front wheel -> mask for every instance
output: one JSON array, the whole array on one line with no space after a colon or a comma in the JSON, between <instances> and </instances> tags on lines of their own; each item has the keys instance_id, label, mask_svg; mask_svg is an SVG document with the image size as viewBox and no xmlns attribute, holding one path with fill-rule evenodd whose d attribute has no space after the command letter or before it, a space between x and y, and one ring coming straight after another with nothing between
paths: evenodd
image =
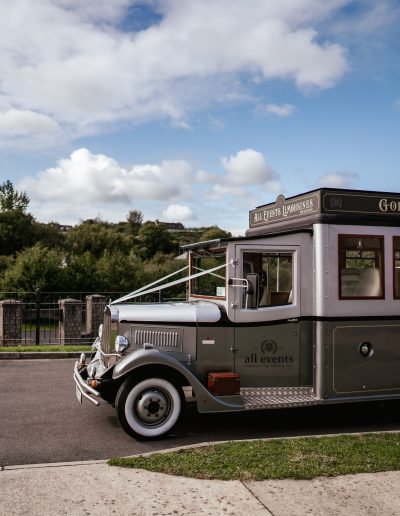
<instances>
[{"instance_id":1,"label":"front wheel","mask_svg":"<svg viewBox=\"0 0 400 516\"><path fill-rule=\"evenodd\" d=\"M122 426L127 433L132 436L141 439L155 439L165 435L171 432L177 423L181 414L183 402L183 396L181 390L168 380L161 378L151 378L134 383L130 378L123 383L117 395L115 404L119 420Z\"/></svg>"}]
</instances>

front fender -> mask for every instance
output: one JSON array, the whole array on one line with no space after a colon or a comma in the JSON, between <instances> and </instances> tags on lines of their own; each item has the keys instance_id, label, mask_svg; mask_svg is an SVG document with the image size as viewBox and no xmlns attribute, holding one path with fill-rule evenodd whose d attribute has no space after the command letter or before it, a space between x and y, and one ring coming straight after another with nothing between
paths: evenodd
<instances>
[{"instance_id":1,"label":"front fender","mask_svg":"<svg viewBox=\"0 0 400 516\"><path fill-rule=\"evenodd\" d=\"M217 397L212 395L196 377L193 373L189 370L180 362L170 355L162 351L155 349L142 349L130 353L116 363L112 375L113 379L117 380L129 374L139 371L141 367L156 366L163 366L179 373L186 379L191 386L195 396L199 412L216 412L239 411L244 410L244 405L241 396L233 396Z\"/></svg>"}]
</instances>

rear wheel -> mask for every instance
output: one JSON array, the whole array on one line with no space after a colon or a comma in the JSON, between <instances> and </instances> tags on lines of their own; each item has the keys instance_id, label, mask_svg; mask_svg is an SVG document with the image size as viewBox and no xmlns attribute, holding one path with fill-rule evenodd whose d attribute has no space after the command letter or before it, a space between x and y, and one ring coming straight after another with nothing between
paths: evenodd
<instances>
[{"instance_id":1,"label":"rear wheel","mask_svg":"<svg viewBox=\"0 0 400 516\"><path fill-rule=\"evenodd\" d=\"M151 378L135 382L130 379L123 383L117 395L115 404L119 420L122 426L127 433L132 436L141 439L155 439L166 435L172 431L179 419L182 411L183 401L183 397L182 390L168 380L161 378Z\"/></svg>"}]
</instances>

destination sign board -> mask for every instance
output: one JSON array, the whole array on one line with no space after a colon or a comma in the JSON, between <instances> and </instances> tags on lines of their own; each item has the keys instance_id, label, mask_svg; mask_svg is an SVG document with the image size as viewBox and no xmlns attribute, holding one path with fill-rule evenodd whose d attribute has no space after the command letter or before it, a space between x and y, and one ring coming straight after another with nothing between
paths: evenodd
<instances>
[{"instance_id":1,"label":"destination sign board","mask_svg":"<svg viewBox=\"0 0 400 516\"><path fill-rule=\"evenodd\" d=\"M400 216L400 194L389 194L370 192L349 192L324 192L322 206L322 213L338 213L361 214L367 215L371 214L378 215L396 215Z\"/></svg>"},{"instance_id":2,"label":"destination sign board","mask_svg":"<svg viewBox=\"0 0 400 516\"><path fill-rule=\"evenodd\" d=\"M255 227L263 225L270 224L290 219L312 214L320 213L320 196L318 191L310 194L289 199L285 199L284 195L279 195L275 203L250 211L250 227Z\"/></svg>"},{"instance_id":3,"label":"destination sign board","mask_svg":"<svg viewBox=\"0 0 400 516\"><path fill-rule=\"evenodd\" d=\"M277 197L276 202L257 208L249 212L249 228L257 227L319 214L366 215L374 215L392 219L400 216L400 193L386 193L351 190L322 189L286 199L282 194Z\"/></svg>"}]
</instances>

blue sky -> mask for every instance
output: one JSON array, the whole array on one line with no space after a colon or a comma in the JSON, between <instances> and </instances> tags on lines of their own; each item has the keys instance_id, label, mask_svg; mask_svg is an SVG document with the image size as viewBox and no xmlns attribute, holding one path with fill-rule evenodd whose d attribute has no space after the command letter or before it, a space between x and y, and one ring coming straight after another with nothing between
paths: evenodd
<instances>
[{"instance_id":1,"label":"blue sky","mask_svg":"<svg viewBox=\"0 0 400 516\"><path fill-rule=\"evenodd\" d=\"M34 0L0 0L0 181L11 180L19 190L26 190L31 200L30 210L38 220L74 224L84 219L97 217L111 221L125 220L130 209L141 209L146 220L180 221L187 226L218 225L239 235L247 226L249 209L274 200L279 193L289 196L321 186L400 191L400 0L153 0L146 1L129 0Z\"/></svg>"}]
</instances>

